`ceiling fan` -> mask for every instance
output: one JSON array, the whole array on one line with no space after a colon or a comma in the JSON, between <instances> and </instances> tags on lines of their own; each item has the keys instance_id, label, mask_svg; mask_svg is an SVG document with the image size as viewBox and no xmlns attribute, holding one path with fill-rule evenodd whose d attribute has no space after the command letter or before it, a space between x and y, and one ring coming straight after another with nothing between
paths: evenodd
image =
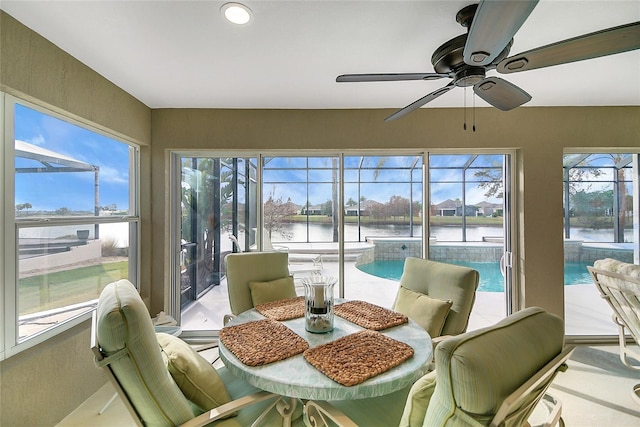
<instances>
[{"instance_id":1,"label":"ceiling fan","mask_svg":"<svg viewBox=\"0 0 640 427\"><path fill-rule=\"evenodd\" d=\"M474 93L491 105L503 111L508 111L529 101L532 97L519 87L499 77L487 77L487 72L495 69L500 73L507 74L589 59L640 49L640 21L587 34L540 47L512 56L508 56L515 35L537 4L539 0L515 1L504 1L484 0L479 3L466 6L457 13L456 21L468 29L467 33L449 40L436 49L431 58L435 73L389 73L367 74L345 74L337 77L336 82L361 82L453 79L447 85L432 92L387 117L385 121L395 120L404 116L457 87L473 87Z\"/></svg>"}]
</instances>

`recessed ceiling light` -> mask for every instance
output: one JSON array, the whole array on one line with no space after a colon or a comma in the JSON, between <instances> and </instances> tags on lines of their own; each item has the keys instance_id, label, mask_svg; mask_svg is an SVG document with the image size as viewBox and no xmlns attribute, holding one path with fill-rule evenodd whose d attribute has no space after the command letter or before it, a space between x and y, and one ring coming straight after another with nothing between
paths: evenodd
<instances>
[{"instance_id":1,"label":"recessed ceiling light","mask_svg":"<svg viewBox=\"0 0 640 427\"><path fill-rule=\"evenodd\" d=\"M252 18L252 14L250 9L246 6L242 4L238 3L225 3L221 8L221 12L226 19L231 22L235 24L242 25L249 23Z\"/></svg>"}]
</instances>

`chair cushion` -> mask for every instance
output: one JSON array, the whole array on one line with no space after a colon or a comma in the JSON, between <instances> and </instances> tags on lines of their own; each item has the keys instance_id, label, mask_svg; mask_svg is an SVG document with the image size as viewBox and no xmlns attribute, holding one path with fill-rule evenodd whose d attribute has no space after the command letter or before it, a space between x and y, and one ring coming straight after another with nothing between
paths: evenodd
<instances>
[{"instance_id":1,"label":"chair cushion","mask_svg":"<svg viewBox=\"0 0 640 427\"><path fill-rule=\"evenodd\" d=\"M253 304L254 306L265 303L275 301L297 297L293 277L289 276L274 280L265 282L253 281L249 283Z\"/></svg>"},{"instance_id":2,"label":"chair cushion","mask_svg":"<svg viewBox=\"0 0 640 427\"><path fill-rule=\"evenodd\" d=\"M120 280L106 286L100 296L97 308L97 337L99 345L107 358L118 353L110 364L111 369L125 391L134 407L147 426L172 426L184 423L195 415L190 403L184 396L167 370L164 363L149 313L134 286L128 280Z\"/></svg>"},{"instance_id":3,"label":"chair cushion","mask_svg":"<svg viewBox=\"0 0 640 427\"><path fill-rule=\"evenodd\" d=\"M198 406L203 412L217 407L230 401L227 391L215 368L189 345L179 338L165 333L158 333L157 337L167 369L186 398Z\"/></svg>"},{"instance_id":4,"label":"chair cushion","mask_svg":"<svg viewBox=\"0 0 640 427\"><path fill-rule=\"evenodd\" d=\"M431 371L416 381L410 389L400 423L400 427L422 426L429 403L435 389L436 381L436 371Z\"/></svg>"},{"instance_id":5,"label":"chair cushion","mask_svg":"<svg viewBox=\"0 0 640 427\"><path fill-rule=\"evenodd\" d=\"M500 321L496 325L453 337L443 341L436 348L435 355L437 386L429 404L425 418L425 425L445 425L468 422L470 416L481 423L488 424L506 397L524 383L548 362L562 351L564 344L564 327L563 320L537 307L532 307L520 311Z\"/></svg>"},{"instance_id":6,"label":"chair cushion","mask_svg":"<svg viewBox=\"0 0 640 427\"><path fill-rule=\"evenodd\" d=\"M400 286L398 292L395 306L395 310L407 316L424 328L428 332L431 337L435 337L440 336L452 303L451 299L446 301L433 298L423 294L405 288Z\"/></svg>"},{"instance_id":7,"label":"chair cushion","mask_svg":"<svg viewBox=\"0 0 640 427\"><path fill-rule=\"evenodd\" d=\"M400 282L402 287L442 300L449 300L453 302L440 335L457 335L466 331L471 311L475 301L476 290L479 282L479 273L475 270L467 267L429 260L411 257L406 257L403 272Z\"/></svg>"},{"instance_id":8,"label":"chair cushion","mask_svg":"<svg viewBox=\"0 0 640 427\"><path fill-rule=\"evenodd\" d=\"M640 265L624 262L609 258L596 260L594 264L595 268L617 274L623 275L624 279L609 276L605 274L597 274L597 279L600 285L599 289L603 296L611 306L618 321L626 326L625 334L629 334L640 345L640 287L637 281L640 277Z\"/></svg>"}]
</instances>

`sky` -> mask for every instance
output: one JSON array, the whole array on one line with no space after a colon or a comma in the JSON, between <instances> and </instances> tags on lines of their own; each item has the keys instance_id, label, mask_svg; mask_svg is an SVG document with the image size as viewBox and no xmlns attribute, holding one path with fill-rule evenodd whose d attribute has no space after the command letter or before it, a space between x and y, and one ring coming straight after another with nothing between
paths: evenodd
<instances>
[{"instance_id":1,"label":"sky","mask_svg":"<svg viewBox=\"0 0 640 427\"><path fill-rule=\"evenodd\" d=\"M129 145L79 126L15 103L15 139L67 156L79 161L99 167L99 206L116 205L118 210L129 210ZM29 211L54 211L61 208L66 208L73 211L93 211L95 206L94 197L94 185L95 177L93 172L48 172L46 173L16 173L15 190L15 205L29 203L32 207ZM16 168L42 166L33 160L16 157Z\"/></svg>"},{"instance_id":2,"label":"sky","mask_svg":"<svg viewBox=\"0 0 640 427\"><path fill-rule=\"evenodd\" d=\"M422 198L422 157L418 155L399 155L385 157L385 161L381 165L379 156L345 156L345 202L351 199L358 200L359 196L382 203L388 202L391 196L401 196L408 199L411 191L414 201L420 202ZM309 180L314 182L307 188L306 158L295 159L280 157L267 159L263 173L265 198L272 194L276 199L281 198L285 201L290 197L293 203L304 205L307 195L312 206L324 203L331 198L331 171L326 169L331 166L331 158L316 158L309 162L308 167L315 168L309 174ZM429 159L432 173L431 202L437 204L449 199L462 199L463 177L461 171L463 166L468 163L473 167L467 172L466 197L466 204L474 204L484 201L495 203L502 203L502 199L485 197L486 190L478 187L473 176L474 168L483 169L490 166L502 168L503 155L479 155L459 154L457 155L431 155ZM360 180L360 193L358 193L358 179ZM358 167L361 167L360 177L358 178ZM413 174L413 185L411 185L411 170ZM436 176L437 183L432 182Z\"/></svg>"},{"instance_id":3,"label":"sky","mask_svg":"<svg viewBox=\"0 0 640 427\"><path fill-rule=\"evenodd\" d=\"M99 206L115 206L119 210L127 210L129 206L129 165L130 147L125 143L19 104L15 104L15 135L16 139L72 158L85 163L99 167ZM381 164L379 156L347 156L345 158L345 201L362 197L384 203L395 195L409 198L409 192L413 192L413 200L421 201L422 157L413 155L387 156ZM74 211L94 211L94 172L47 173L17 173L15 185L15 205L30 203L30 211L53 211L64 208ZM303 205L307 199L307 194L312 205L324 203L331 198L331 157L308 158L273 157L267 159L263 176L265 184L264 194L268 196L275 189L275 198L282 197L285 201L290 197L294 203ZM437 169L438 184L431 184L431 202L436 204L448 199L462 199L462 176L459 169L473 157L472 155L433 155L429 157L433 175ZM466 203L471 204L486 201L501 203L500 199L487 199L482 189L467 183ZM502 163L502 155L476 156L471 165L481 168ZM42 166L37 161L16 157L16 168ZM306 183L307 179L314 182L308 189ZM358 178L362 184L358 194ZM458 169L445 169L452 166Z\"/></svg>"}]
</instances>

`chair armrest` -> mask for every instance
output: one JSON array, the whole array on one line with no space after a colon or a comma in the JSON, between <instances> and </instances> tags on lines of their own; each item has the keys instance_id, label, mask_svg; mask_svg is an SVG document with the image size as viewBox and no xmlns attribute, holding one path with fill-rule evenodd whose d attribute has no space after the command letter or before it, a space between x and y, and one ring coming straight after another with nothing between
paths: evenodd
<instances>
[{"instance_id":1,"label":"chair armrest","mask_svg":"<svg viewBox=\"0 0 640 427\"><path fill-rule=\"evenodd\" d=\"M439 343L449 338L454 337L451 335L445 335L443 336L433 337L432 340L433 345L434 349Z\"/></svg>"},{"instance_id":2,"label":"chair armrest","mask_svg":"<svg viewBox=\"0 0 640 427\"><path fill-rule=\"evenodd\" d=\"M260 391L242 397L222 405L198 416L182 424L181 427L200 427L230 415L235 412L245 407L273 398L280 397L277 395L264 391Z\"/></svg>"},{"instance_id":3,"label":"chair armrest","mask_svg":"<svg viewBox=\"0 0 640 427\"><path fill-rule=\"evenodd\" d=\"M433 337L432 340L433 351L431 359L427 367L427 371L432 371L436 369L435 362L435 350L438 344L443 341L449 338L453 337L453 335L445 335L443 336Z\"/></svg>"}]
</instances>

